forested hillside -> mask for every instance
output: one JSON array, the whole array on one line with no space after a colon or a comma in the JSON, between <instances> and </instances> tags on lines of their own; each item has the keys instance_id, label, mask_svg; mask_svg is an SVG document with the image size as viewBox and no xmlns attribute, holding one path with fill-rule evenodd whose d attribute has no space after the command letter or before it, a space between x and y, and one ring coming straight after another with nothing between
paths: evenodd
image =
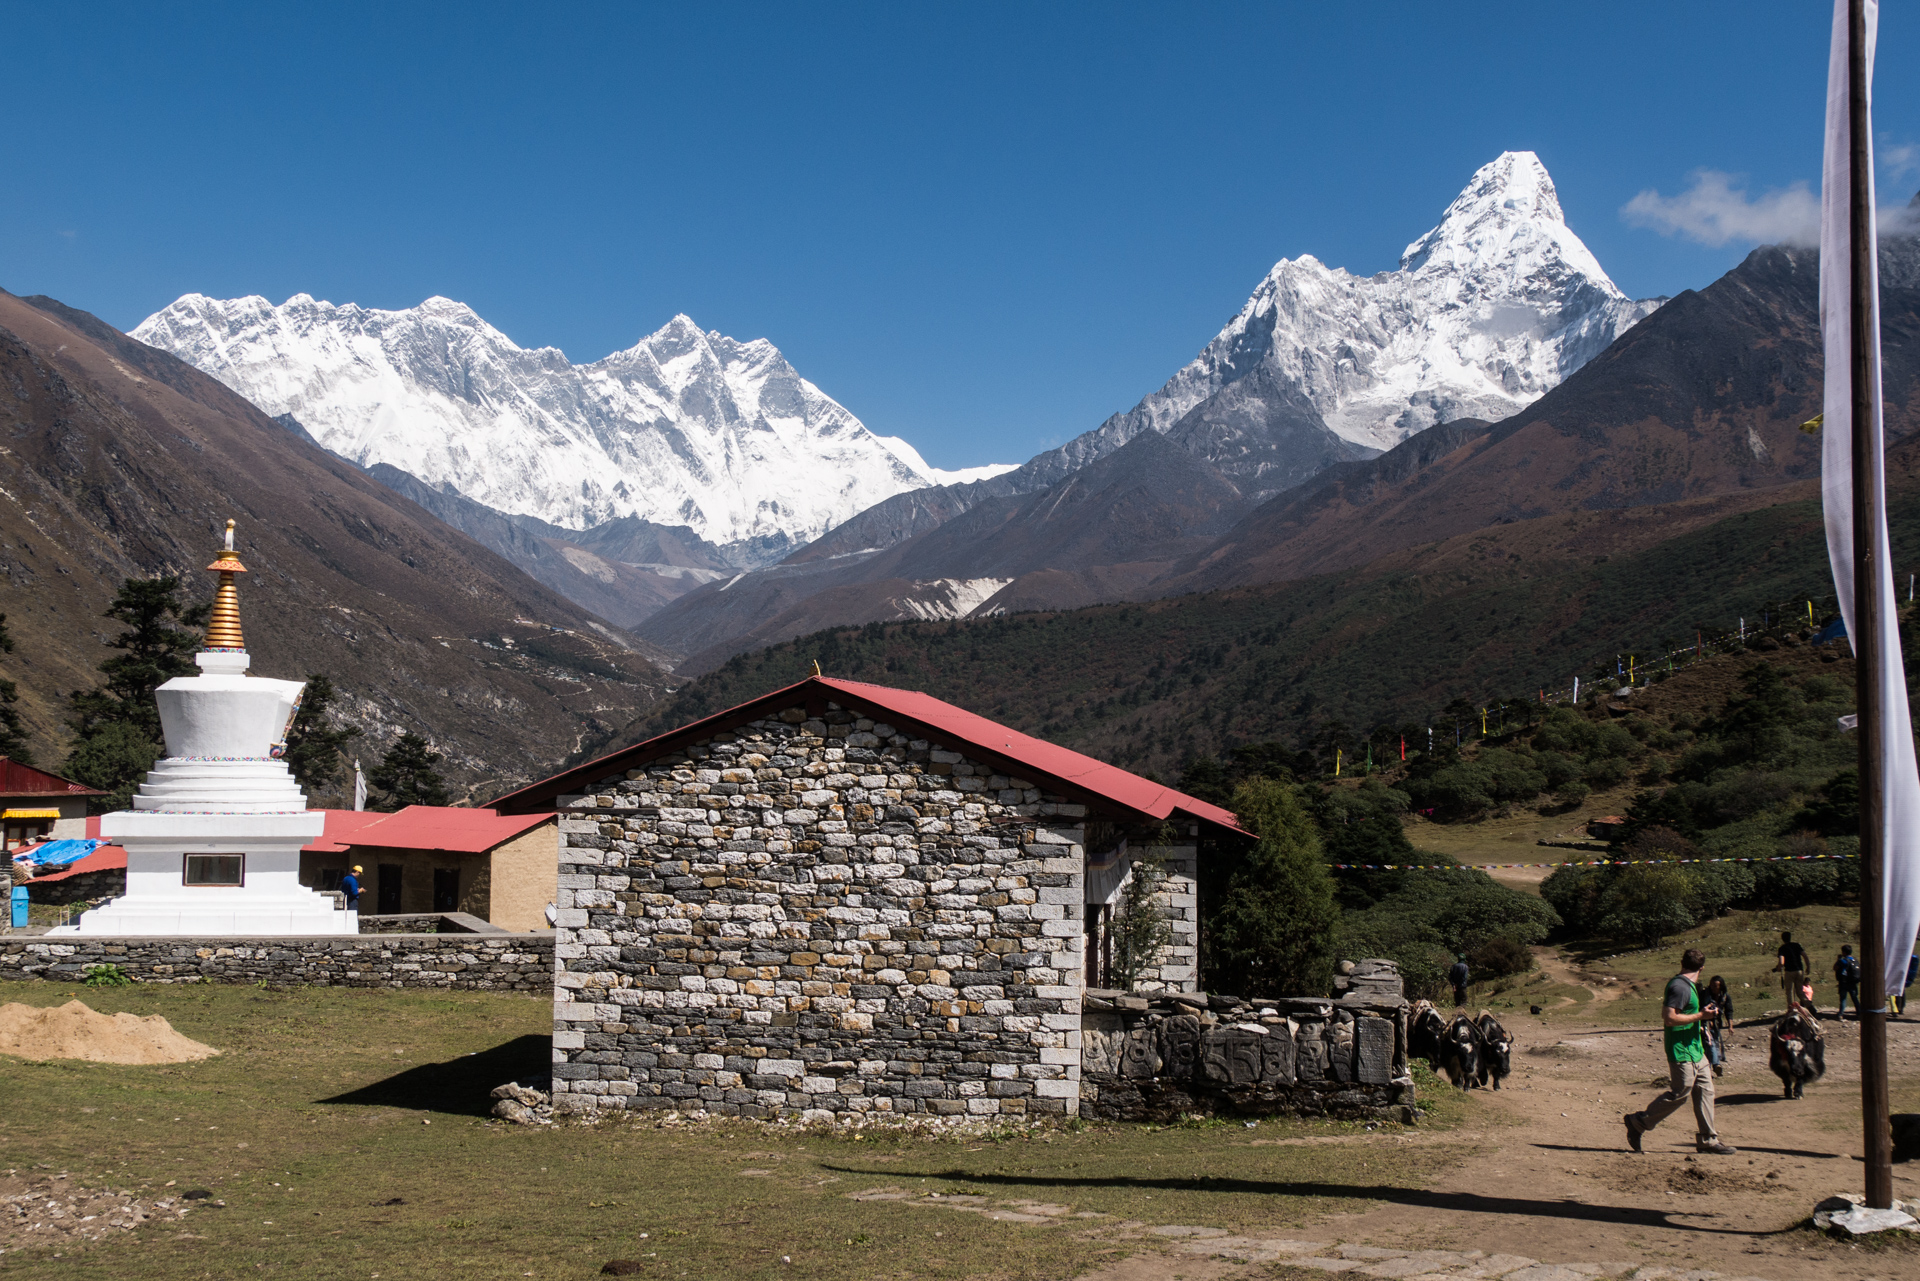
<instances>
[{"instance_id":1,"label":"forested hillside","mask_svg":"<svg viewBox=\"0 0 1920 1281\"><path fill-rule=\"evenodd\" d=\"M1127 604L948 623L880 624L821 632L737 658L687 686L606 746L645 737L799 679L817 662L828 675L917 688L1030 732L1169 780L1191 758L1271 739L1305 747L1333 721L1358 734L1379 724L1426 725L1452 705L1528 701L1632 653L1642 656L1785 611L1830 608L1831 590L1818 502L1803 500L1738 514L1638 551L1609 555L1607 538L1624 520L1661 519L1661 510L1557 517L1505 526L1410 551L1356 571L1282 584ZM1920 567L1920 491L1911 472L1912 449L1895 450L1890 501L1896 567Z\"/></svg>"}]
</instances>

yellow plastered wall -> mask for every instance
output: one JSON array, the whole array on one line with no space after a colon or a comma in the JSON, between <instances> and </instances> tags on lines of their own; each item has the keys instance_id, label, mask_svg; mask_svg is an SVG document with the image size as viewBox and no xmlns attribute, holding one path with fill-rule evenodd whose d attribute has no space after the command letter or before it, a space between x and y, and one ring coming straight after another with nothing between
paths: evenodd
<instances>
[{"instance_id":1,"label":"yellow plastered wall","mask_svg":"<svg viewBox=\"0 0 1920 1281\"><path fill-rule=\"evenodd\" d=\"M518 932L547 929L546 907L557 898L558 838L557 815L492 850L488 878L492 911L487 919L506 930Z\"/></svg>"}]
</instances>

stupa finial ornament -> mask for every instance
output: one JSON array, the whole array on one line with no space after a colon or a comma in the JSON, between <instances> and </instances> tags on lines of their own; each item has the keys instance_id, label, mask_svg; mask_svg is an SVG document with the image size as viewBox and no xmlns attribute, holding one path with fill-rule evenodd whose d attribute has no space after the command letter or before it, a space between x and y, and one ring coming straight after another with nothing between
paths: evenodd
<instances>
[{"instance_id":1,"label":"stupa finial ornament","mask_svg":"<svg viewBox=\"0 0 1920 1281\"><path fill-rule=\"evenodd\" d=\"M235 520L229 519L226 523L224 545L217 559L205 568L220 575L203 648L208 651L244 651L246 647L241 626L235 574L248 572L235 553L234 546Z\"/></svg>"}]
</instances>

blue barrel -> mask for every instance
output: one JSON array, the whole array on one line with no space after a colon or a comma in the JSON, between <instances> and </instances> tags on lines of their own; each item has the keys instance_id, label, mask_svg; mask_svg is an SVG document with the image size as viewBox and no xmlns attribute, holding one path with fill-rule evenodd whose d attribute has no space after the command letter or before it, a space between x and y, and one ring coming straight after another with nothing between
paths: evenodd
<instances>
[{"instance_id":1,"label":"blue barrel","mask_svg":"<svg viewBox=\"0 0 1920 1281\"><path fill-rule=\"evenodd\" d=\"M11 925L16 928L23 928L29 924L29 894L26 886L15 886L11 893Z\"/></svg>"}]
</instances>

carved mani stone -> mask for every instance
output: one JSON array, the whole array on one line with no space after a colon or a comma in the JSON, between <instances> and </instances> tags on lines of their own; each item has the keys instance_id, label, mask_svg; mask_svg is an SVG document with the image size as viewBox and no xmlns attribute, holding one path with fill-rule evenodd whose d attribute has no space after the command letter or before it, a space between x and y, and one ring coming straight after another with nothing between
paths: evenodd
<instances>
[{"instance_id":1,"label":"carved mani stone","mask_svg":"<svg viewBox=\"0 0 1920 1281\"><path fill-rule=\"evenodd\" d=\"M1295 1045L1287 1027L1283 1024L1271 1031L1263 1040L1261 1081L1270 1085L1292 1085L1295 1081L1294 1061L1295 1057Z\"/></svg>"},{"instance_id":2,"label":"carved mani stone","mask_svg":"<svg viewBox=\"0 0 1920 1281\"><path fill-rule=\"evenodd\" d=\"M1191 1080L1198 1066L1202 1027L1199 1018L1189 1015L1167 1018L1160 1026L1160 1054L1163 1074L1178 1080Z\"/></svg>"},{"instance_id":3,"label":"carved mani stone","mask_svg":"<svg viewBox=\"0 0 1920 1281\"><path fill-rule=\"evenodd\" d=\"M1301 1020L1295 1036L1295 1071L1298 1082L1315 1083L1325 1079L1327 1058L1323 1035L1326 1024L1316 1020Z\"/></svg>"},{"instance_id":4,"label":"carved mani stone","mask_svg":"<svg viewBox=\"0 0 1920 1281\"><path fill-rule=\"evenodd\" d=\"M1349 1019L1337 1022L1332 1026L1329 1042L1329 1074L1336 1082L1349 1083L1353 1078L1354 1027Z\"/></svg>"},{"instance_id":5,"label":"carved mani stone","mask_svg":"<svg viewBox=\"0 0 1920 1281\"><path fill-rule=\"evenodd\" d=\"M1216 1026L1206 1030L1201 1047L1202 1079L1215 1086L1248 1086L1258 1083L1261 1074L1263 1034L1235 1026Z\"/></svg>"},{"instance_id":6,"label":"carved mani stone","mask_svg":"<svg viewBox=\"0 0 1920 1281\"><path fill-rule=\"evenodd\" d=\"M1356 1023L1357 1065L1358 1080L1363 1084L1384 1085L1392 1079L1395 1042L1395 1031L1392 1021L1377 1017L1366 1017Z\"/></svg>"},{"instance_id":7,"label":"carved mani stone","mask_svg":"<svg viewBox=\"0 0 1920 1281\"><path fill-rule=\"evenodd\" d=\"M1161 1068L1161 1057L1156 1053L1154 1032L1142 1026L1126 1033L1121 1044L1121 1074L1128 1078L1139 1079L1152 1078Z\"/></svg>"}]
</instances>

